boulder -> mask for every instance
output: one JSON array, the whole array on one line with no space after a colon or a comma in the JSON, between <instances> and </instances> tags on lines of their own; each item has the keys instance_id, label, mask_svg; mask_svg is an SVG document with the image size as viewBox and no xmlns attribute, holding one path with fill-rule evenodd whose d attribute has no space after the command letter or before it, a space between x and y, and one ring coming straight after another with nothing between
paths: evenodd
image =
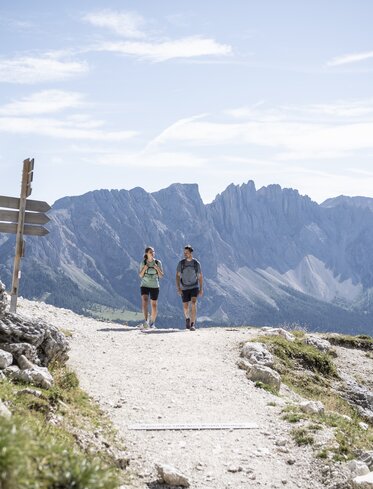
<instances>
[{"instance_id":1,"label":"boulder","mask_svg":"<svg viewBox=\"0 0 373 489\"><path fill-rule=\"evenodd\" d=\"M304 340L304 343L312 346L325 353L329 352L332 348L332 346L330 342L326 340L313 335L307 335Z\"/></svg>"},{"instance_id":2,"label":"boulder","mask_svg":"<svg viewBox=\"0 0 373 489\"><path fill-rule=\"evenodd\" d=\"M266 335L267 336L281 336L285 338L286 340L290 341L294 341L295 339L294 335L293 335L284 329L282 328L262 327L261 330L262 334Z\"/></svg>"},{"instance_id":3,"label":"boulder","mask_svg":"<svg viewBox=\"0 0 373 489\"><path fill-rule=\"evenodd\" d=\"M259 364L264 365L269 367L273 366L273 362L274 363L272 354L271 354L263 343L255 342L247 342L243 345L241 353L242 357L248 360L252 364Z\"/></svg>"},{"instance_id":4,"label":"boulder","mask_svg":"<svg viewBox=\"0 0 373 489\"><path fill-rule=\"evenodd\" d=\"M281 384L281 378L279 374L275 371L269 367L257 364L252 366L252 368L246 374L249 379L255 382L261 382L274 388L279 391Z\"/></svg>"},{"instance_id":5,"label":"boulder","mask_svg":"<svg viewBox=\"0 0 373 489\"><path fill-rule=\"evenodd\" d=\"M2 350L0 350L0 369L4 369L12 365L13 361L13 355L10 353L6 351Z\"/></svg>"},{"instance_id":6,"label":"boulder","mask_svg":"<svg viewBox=\"0 0 373 489\"><path fill-rule=\"evenodd\" d=\"M356 477L352 480L352 485L353 489L373 489L373 472L368 473L368 474Z\"/></svg>"},{"instance_id":7,"label":"boulder","mask_svg":"<svg viewBox=\"0 0 373 489\"><path fill-rule=\"evenodd\" d=\"M322 402L320 401L307 401L300 402L299 406L302 411L309 414L323 414L324 412L324 406Z\"/></svg>"},{"instance_id":8,"label":"boulder","mask_svg":"<svg viewBox=\"0 0 373 489\"><path fill-rule=\"evenodd\" d=\"M163 483L173 486L189 487L190 483L185 475L175 468L169 465L161 464L163 465L156 465L156 469L159 476Z\"/></svg>"},{"instance_id":9,"label":"boulder","mask_svg":"<svg viewBox=\"0 0 373 489\"><path fill-rule=\"evenodd\" d=\"M348 467L350 470L353 476L354 477L367 475L370 471L368 465L361 461L357 460L353 460L349 462Z\"/></svg>"}]
</instances>

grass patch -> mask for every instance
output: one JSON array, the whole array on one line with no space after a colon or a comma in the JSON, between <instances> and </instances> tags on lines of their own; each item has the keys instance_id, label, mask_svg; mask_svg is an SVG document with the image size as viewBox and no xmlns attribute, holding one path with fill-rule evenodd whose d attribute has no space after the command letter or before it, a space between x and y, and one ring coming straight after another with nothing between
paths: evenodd
<instances>
[{"instance_id":1,"label":"grass patch","mask_svg":"<svg viewBox=\"0 0 373 489\"><path fill-rule=\"evenodd\" d=\"M329 451L327 449L323 449L319 451L316 455L317 458L322 459L328 459L329 457Z\"/></svg>"},{"instance_id":2,"label":"grass patch","mask_svg":"<svg viewBox=\"0 0 373 489\"><path fill-rule=\"evenodd\" d=\"M366 335L355 335L357 336L349 335L338 335L331 334L323 337L328 340L331 344L347 348L355 348L365 350L373 350L373 337Z\"/></svg>"},{"instance_id":3,"label":"grass patch","mask_svg":"<svg viewBox=\"0 0 373 489\"><path fill-rule=\"evenodd\" d=\"M57 488L96 489L114 489L118 487L118 478L114 471L106 468L98 458L94 458L78 451L69 438L61 431L36 419L30 419L16 415L10 420L0 418L0 488L5 489L30 489L36 487L43 489Z\"/></svg>"},{"instance_id":4,"label":"grass patch","mask_svg":"<svg viewBox=\"0 0 373 489\"><path fill-rule=\"evenodd\" d=\"M292 342L280 336L261 336L255 340L267 344L270 348L273 354L283 362L285 366L294 368L295 366L294 361L298 362L302 367L315 373L330 377L337 377L337 371L331 356L326 353L321 352L316 348L311 345L304 344L299 338Z\"/></svg>"},{"instance_id":5,"label":"grass patch","mask_svg":"<svg viewBox=\"0 0 373 489\"><path fill-rule=\"evenodd\" d=\"M313 436L311 435L310 434L306 428L296 428L291 431L291 434L294 440L298 446L311 445L313 445L315 441Z\"/></svg>"},{"instance_id":6,"label":"grass patch","mask_svg":"<svg viewBox=\"0 0 373 489\"><path fill-rule=\"evenodd\" d=\"M336 367L330 354L320 352L313 346L303 344L301 335L296 335L295 341L291 342L279 336L261 336L253 340L265 343L270 351L274 354L275 360L274 368L279 372L283 383L287 385L295 392L307 399L318 400L324 404L326 414L309 414L302 412L298 406L288 406L282 410L284 420L294 424L303 422L302 426L293 429L291 433L297 445L314 445L316 433L325 428L331 429L334 434L334 441L316 454L317 458L332 458L336 461L344 461L356 458L360 450L369 450L373 445L373 427L371 426L365 431L358 425L363 419L354 408L333 389L333 384L338 378ZM373 338L362 335L355 337L344 335L338 335L345 343L360 348L363 343L367 351L370 347ZM308 421L308 427L304 425ZM326 339L330 340L329 335Z\"/></svg>"},{"instance_id":7,"label":"grass patch","mask_svg":"<svg viewBox=\"0 0 373 489\"><path fill-rule=\"evenodd\" d=\"M277 396L279 395L276 389L273 387L267 384L260 381L256 381L255 383L255 387L263 389L272 394Z\"/></svg>"},{"instance_id":8,"label":"grass patch","mask_svg":"<svg viewBox=\"0 0 373 489\"><path fill-rule=\"evenodd\" d=\"M11 419L0 418L0 489L63 489L67 488L82 489L115 489L122 483L126 482L123 475L116 466L113 456L92 442L91 434L99 427L103 437L111 445L122 449L115 440L115 433L111 424L98 407L80 387L76 375L65 367L55 364L50 368L56 382L51 390L37 389L41 394L40 398L26 391L29 386L19 382L15 383L5 380L0 382L0 397L8 406L13 414ZM61 421L56 424L48 423L49 417L56 417ZM84 433L84 443L80 443L75 434Z\"/></svg>"},{"instance_id":9,"label":"grass patch","mask_svg":"<svg viewBox=\"0 0 373 489\"><path fill-rule=\"evenodd\" d=\"M89 315L96 319L100 320L109 321L119 322L136 321L140 321L144 318L141 312L129 311L125 309L116 309L98 305L91 309L86 311Z\"/></svg>"}]
</instances>

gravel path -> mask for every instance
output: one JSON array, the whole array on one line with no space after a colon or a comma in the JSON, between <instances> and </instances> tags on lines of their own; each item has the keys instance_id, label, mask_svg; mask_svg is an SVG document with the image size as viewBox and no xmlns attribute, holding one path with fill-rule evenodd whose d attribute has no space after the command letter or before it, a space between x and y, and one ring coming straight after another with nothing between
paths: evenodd
<instances>
[{"instance_id":1,"label":"gravel path","mask_svg":"<svg viewBox=\"0 0 373 489\"><path fill-rule=\"evenodd\" d=\"M317 489L323 487L319 482L311 449L296 447L289 434L291 427L281 419L281 411L284 401L254 386L236 364L239 357L239 343L256 335L255 329L242 328L236 329L220 328L146 334L139 331L86 318L65 310L23 300L20 312L40 317L55 325L72 331L70 364L77 373L83 388L100 403L126 441L132 467L140 476L133 480L133 488L157 488L155 463L166 463L175 466L188 477L192 488L201 489L253 488L257 487ZM135 423L157 424L194 423L244 423L256 423L257 428L248 430L190 431L134 431L128 428Z\"/></svg>"}]
</instances>

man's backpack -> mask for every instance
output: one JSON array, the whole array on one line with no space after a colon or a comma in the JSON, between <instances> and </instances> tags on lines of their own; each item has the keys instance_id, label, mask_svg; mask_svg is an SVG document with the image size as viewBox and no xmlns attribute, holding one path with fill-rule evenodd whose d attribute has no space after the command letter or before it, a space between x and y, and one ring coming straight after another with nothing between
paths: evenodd
<instances>
[{"instance_id":1,"label":"man's backpack","mask_svg":"<svg viewBox=\"0 0 373 489\"><path fill-rule=\"evenodd\" d=\"M199 268L197 260L193 259L192 261L193 263L194 277L192 273L187 276L183 277L183 273L186 268L189 271L191 268L189 265L187 268L187 261L188 260L184 259L180 261L181 269L180 273L181 279L181 284L184 286L197 286L198 284L198 278Z\"/></svg>"}]
</instances>

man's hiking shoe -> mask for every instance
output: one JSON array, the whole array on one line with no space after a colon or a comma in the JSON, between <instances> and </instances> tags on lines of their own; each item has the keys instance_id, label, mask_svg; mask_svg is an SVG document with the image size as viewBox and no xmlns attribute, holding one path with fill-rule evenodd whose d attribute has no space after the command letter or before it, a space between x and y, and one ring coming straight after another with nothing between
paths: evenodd
<instances>
[{"instance_id":1,"label":"man's hiking shoe","mask_svg":"<svg viewBox=\"0 0 373 489\"><path fill-rule=\"evenodd\" d=\"M196 330L195 325L195 323L191 323L190 330L191 331L195 331Z\"/></svg>"},{"instance_id":2,"label":"man's hiking shoe","mask_svg":"<svg viewBox=\"0 0 373 489\"><path fill-rule=\"evenodd\" d=\"M190 318L186 318L186 329L190 329L191 325L190 320Z\"/></svg>"}]
</instances>

